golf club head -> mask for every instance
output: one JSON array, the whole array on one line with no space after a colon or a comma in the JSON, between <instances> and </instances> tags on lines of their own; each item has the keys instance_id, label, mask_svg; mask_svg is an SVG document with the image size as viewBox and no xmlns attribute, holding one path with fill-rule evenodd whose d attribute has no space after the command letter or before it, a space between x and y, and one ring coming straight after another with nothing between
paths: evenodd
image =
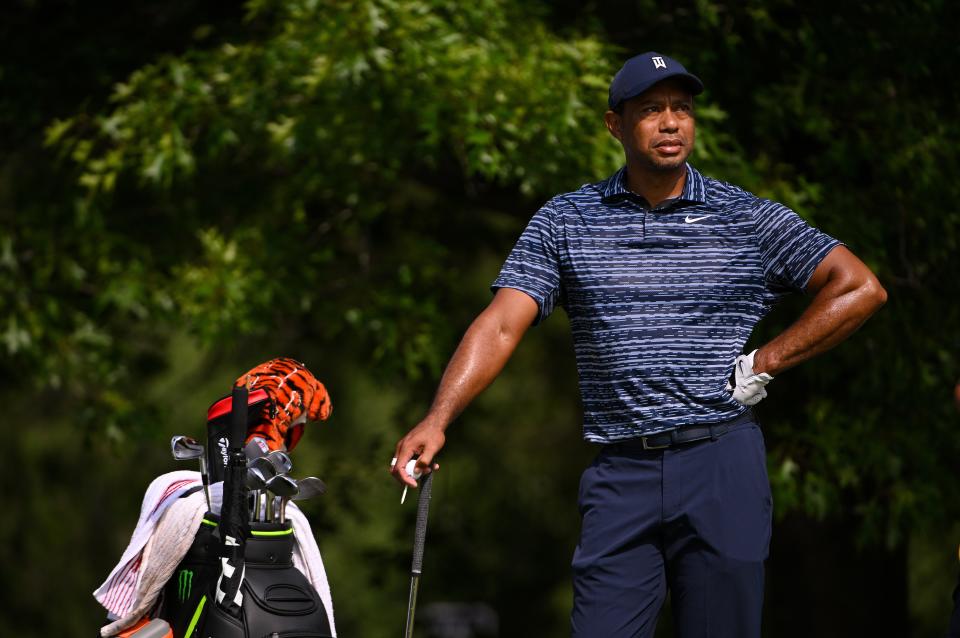
<instances>
[{"instance_id":1,"label":"golf club head","mask_svg":"<svg viewBox=\"0 0 960 638\"><path fill-rule=\"evenodd\" d=\"M267 480L277 474L276 468L274 466L266 457L260 457L258 458L250 459L247 464L247 468L255 468L259 470Z\"/></svg>"},{"instance_id":2,"label":"golf club head","mask_svg":"<svg viewBox=\"0 0 960 638\"><path fill-rule=\"evenodd\" d=\"M244 447L244 453L249 460L266 456L270 451L265 440L261 437L254 437L249 440Z\"/></svg>"},{"instance_id":3,"label":"golf club head","mask_svg":"<svg viewBox=\"0 0 960 638\"><path fill-rule=\"evenodd\" d=\"M280 497L293 498L299 493L299 488L296 480L284 474L279 474L269 479L266 484L266 489L273 494Z\"/></svg>"},{"instance_id":4,"label":"golf club head","mask_svg":"<svg viewBox=\"0 0 960 638\"><path fill-rule=\"evenodd\" d=\"M306 477L298 481L298 494L292 497L292 500L303 500L324 494L326 491L326 486L324 482L318 478L312 477Z\"/></svg>"},{"instance_id":5,"label":"golf club head","mask_svg":"<svg viewBox=\"0 0 960 638\"><path fill-rule=\"evenodd\" d=\"M251 490L262 490L266 485L270 477L265 475L259 467L248 467L247 470L245 481L247 488Z\"/></svg>"},{"instance_id":6,"label":"golf club head","mask_svg":"<svg viewBox=\"0 0 960 638\"><path fill-rule=\"evenodd\" d=\"M193 438L183 435L176 435L171 440L171 451L174 459L179 460L191 460L199 458L204 455L204 447Z\"/></svg>"},{"instance_id":7,"label":"golf club head","mask_svg":"<svg viewBox=\"0 0 960 638\"><path fill-rule=\"evenodd\" d=\"M292 461L286 452L279 450L275 450L267 454L265 458L272 464L275 469L275 474L280 475L289 473L292 469Z\"/></svg>"}]
</instances>

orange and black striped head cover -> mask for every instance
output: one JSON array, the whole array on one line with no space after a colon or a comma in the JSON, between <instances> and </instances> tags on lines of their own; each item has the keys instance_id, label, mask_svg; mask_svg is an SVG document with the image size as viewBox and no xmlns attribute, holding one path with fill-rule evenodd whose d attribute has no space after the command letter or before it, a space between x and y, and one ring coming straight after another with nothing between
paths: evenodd
<instances>
[{"instance_id":1,"label":"orange and black striped head cover","mask_svg":"<svg viewBox=\"0 0 960 638\"><path fill-rule=\"evenodd\" d=\"M245 385L249 391L264 389L270 398L269 404L259 418L248 427L247 441L256 436L263 438L271 450L282 449L292 450L303 434L304 421L327 420L332 410L332 403L324 385L308 370L304 364L289 358L282 357L260 364L238 378L235 385Z\"/></svg>"}]
</instances>

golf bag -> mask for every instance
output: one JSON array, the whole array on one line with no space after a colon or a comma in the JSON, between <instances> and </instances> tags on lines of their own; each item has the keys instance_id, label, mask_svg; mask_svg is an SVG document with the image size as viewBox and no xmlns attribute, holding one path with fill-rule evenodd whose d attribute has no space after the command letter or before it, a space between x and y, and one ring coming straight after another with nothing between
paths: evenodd
<instances>
[{"instance_id":1,"label":"golf bag","mask_svg":"<svg viewBox=\"0 0 960 638\"><path fill-rule=\"evenodd\" d=\"M160 617L168 621L176 638L224 638L231 636L250 638L268 638L275 634L284 638L320 638L332 636L325 608L307 578L292 564L293 534L289 523L252 523L245 549L245 578L240 590L243 594L242 617L239 621L228 614L218 613L210 594L219 573L219 518L208 513L204 518L193 544L165 587Z\"/></svg>"},{"instance_id":2,"label":"golf bag","mask_svg":"<svg viewBox=\"0 0 960 638\"><path fill-rule=\"evenodd\" d=\"M235 387L229 403L217 402L229 420L210 441L216 441L217 463L210 463L212 475L215 467L222 471L224 482L221 518L208 512L204 517L192 545L165 587L160 616L171 624L175 638L330 638L332 634L326 611L316 591L303 574L292 565L293 529L289 523L252 523L247 520L246 458L242 450L249 413L260 401L244 387Z\"/></svg>"}]
</instances>

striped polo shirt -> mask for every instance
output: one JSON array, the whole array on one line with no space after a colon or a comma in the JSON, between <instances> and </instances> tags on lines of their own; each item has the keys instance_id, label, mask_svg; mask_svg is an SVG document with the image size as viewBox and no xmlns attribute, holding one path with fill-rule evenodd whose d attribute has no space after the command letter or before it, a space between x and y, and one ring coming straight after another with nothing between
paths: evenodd
<instances>
[{"instance_id":1,"label":"striped polo shirt","mask_svg":"<svg viewBox=\"0 0 960 638\"><path fill-rule=\"evenodd\" d=\"M725 387L734 365L755 325L783 295L804 289L819 263L840 242L812 227L790 209L726 183L705 177L689 165L682 194L653 208L626 187L624 167L608 179L550 199L531 219L491 287L519 289L538 302L538 324L558 305L566 310L571 324L584 411L584 436L587 441L605 443L671 430L684 425L719 423L736 417L748 409L735 401Z\"/></svg>"}]
</instances>

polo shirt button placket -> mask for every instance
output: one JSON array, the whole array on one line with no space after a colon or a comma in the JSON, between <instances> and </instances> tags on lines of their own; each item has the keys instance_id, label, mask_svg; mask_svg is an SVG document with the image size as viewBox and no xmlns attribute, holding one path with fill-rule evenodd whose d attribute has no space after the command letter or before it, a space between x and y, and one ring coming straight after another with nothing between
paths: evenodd
<instances>
[{"instance_id":1,"label":"polo shirt button placket","mask_svg":"<svg viewBox=\"0 0 960 638\"><path fill-rule=\"evenodd\" d=\"M640 214L640 237L639 239L642 243L646 237L646 225L648 214L650 210L645 204L645 201L640 197L634 194L630 200Z\"/></svg>"}]
</instances>

